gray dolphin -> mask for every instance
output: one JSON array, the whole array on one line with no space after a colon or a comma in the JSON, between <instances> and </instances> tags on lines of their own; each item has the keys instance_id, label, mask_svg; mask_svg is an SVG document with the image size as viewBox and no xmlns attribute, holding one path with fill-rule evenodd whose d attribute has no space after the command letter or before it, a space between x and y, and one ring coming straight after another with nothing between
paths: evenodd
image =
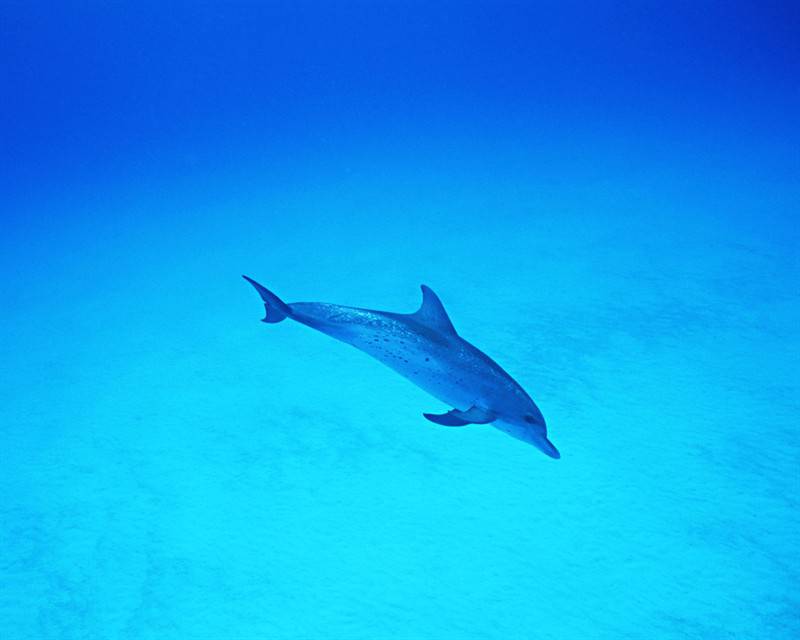
<instances>
[{"instance_id":1,"label":"gray dolphin","mask_svg":"<svg viewBox=\"0 0 800 640\"><path fill-rule=\"evenodd\" d=\"M545 421L538 407L517 382L490 358L457 334L440 300L429 287L421 285L423 299L420 309L410 315L313 302L285 303L274 294L247 276L243 276L258 291L265 305L266 315L262 322L277 323L288 317L359 349L385 364L443 402L456 408L444 414L423 414L429 421L446 426L459 426L488 423L516 438L532 444L552 458L560 458L559 452L547 438Z\"/></svg>"}]
</instances>

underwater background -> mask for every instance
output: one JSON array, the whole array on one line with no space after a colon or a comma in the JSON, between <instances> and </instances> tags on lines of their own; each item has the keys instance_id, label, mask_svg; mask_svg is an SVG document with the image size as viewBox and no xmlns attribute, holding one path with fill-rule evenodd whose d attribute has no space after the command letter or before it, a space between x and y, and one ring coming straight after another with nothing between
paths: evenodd
<instances>
[{"instance_id":1,"label":"underwater background","mask_svg":"<svg viewBox=\"0 0 800 640\"><path fill-rule=\"evenodd\" d=\"M4 317L0 342L0 638L141 638L222 639L289 638L791 639L800 637L800 437L800 280L798 212L800 201L800 14L797 3L364 2L308 3L1 3L0 8L0 268ZM421 416L450 409L368 356L296 323L262 325L263 306L242 273L261 281L286 301L321 301L401 312L416 310L423 282L439 294L458 332L501 364L529 392L545 415L560 461L487 425L447 430Z\"/></svg>"}]
</instances>

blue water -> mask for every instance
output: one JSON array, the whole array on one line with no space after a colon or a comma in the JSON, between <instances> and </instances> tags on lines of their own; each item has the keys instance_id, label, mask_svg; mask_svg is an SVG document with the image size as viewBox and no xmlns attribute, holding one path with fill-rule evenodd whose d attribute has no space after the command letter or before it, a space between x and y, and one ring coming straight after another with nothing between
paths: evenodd
<instances>
[{"instance_id":1,"label":"blue water","mask_svg":"<svg viewBox=\"0 0 800 640\"><path fill-rule=\"evenodd\" d=\"M132 4L84 7L4 3L0 9L0 269L4 316L0 345L0 637L11 639L443 639L792 639L800 637L800 435L800 259L800 88L800 16L788 3L630 4L367 3L282 4ZM556 461L486 425L448 430L421 417L449 409L370 357L296 323L262 324L263 306L241 275L250 274L288 301L321 301L401 312L417 309L421 282L438 292L458 332L499 362L537 400L563 458Z\"/></svg>"}]
</instances>

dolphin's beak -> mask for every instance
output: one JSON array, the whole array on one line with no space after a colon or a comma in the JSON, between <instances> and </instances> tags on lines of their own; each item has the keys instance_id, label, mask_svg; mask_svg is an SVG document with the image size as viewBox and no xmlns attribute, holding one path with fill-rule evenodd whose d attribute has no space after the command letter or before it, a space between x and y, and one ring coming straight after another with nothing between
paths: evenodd
<instances>
[{"instance_id":1,"label":"dolphin's beak","mask_svg":"<svg viewBox=\"0 0 800 640\"><path fill-rule=\"evenodd\" d=\"M529 424L521 425L517 423L501 419L494 421L493 426L511 436L534 446L548 456L555 459L559 459L561 455L554 445L547 439L546 430L543 424L538 428L534 428Z\"/></svg>"},{"instance_id":2,"label":"dolphin's beak","mask_svg":"<svg viewBox=\"0 0 800 640\"><path fill-rule=\"evenodd\" d=\"M558 459L561 457L560 453L552 443L545 437L537 441L538 448L551 458Z\"/></svg>"}]
</instances>

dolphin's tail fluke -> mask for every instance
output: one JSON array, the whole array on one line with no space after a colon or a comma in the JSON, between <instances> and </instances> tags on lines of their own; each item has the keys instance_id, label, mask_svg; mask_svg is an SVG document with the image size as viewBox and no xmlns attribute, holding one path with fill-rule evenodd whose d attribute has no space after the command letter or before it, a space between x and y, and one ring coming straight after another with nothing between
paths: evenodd
<instances>
[{"instance_id":1,"label":"dolphin's tail fluke","mask_svg":"<svg viewBox=\"0 0 800 640\"><path fill-rule=\"evenodd\" d=\"M261 297L265 305L266 315L261 321L267 323L277 323L292 315L291 308L273 293L261 285L245 275L241 276L250 283L257 291Z\"/></svg>"}]
</instances>

